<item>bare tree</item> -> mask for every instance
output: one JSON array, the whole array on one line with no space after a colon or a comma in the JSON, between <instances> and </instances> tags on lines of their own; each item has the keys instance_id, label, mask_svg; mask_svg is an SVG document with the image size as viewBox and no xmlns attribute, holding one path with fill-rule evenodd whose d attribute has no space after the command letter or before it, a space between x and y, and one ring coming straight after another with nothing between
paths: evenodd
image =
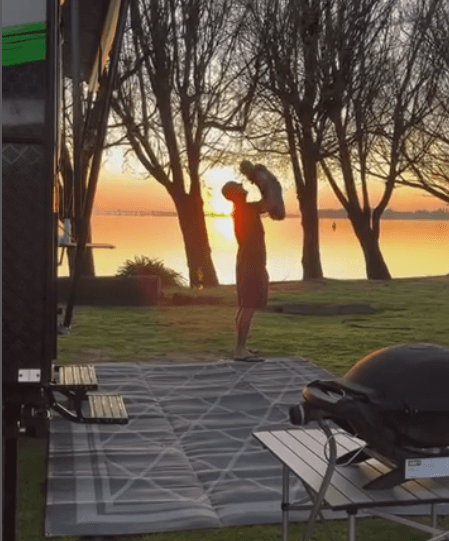
<instances>
[{"instance_id":1,"label":"bare tree","mask_svg":"<svg viewBox=\"0 0 449 541\"><path fill-rule=\"evenodd\" d=\"M328 108L337 143L337 152L322 159L322 168L336 195L346 211L364 253L367 277L371 279L390 279L390 273L382 255L379 243L381 217L390 200L398 178L407 167L400 151L414 135L416 128L429 113L435 95L436 83L435 72L420 56L426 29L439 0L416 0L419 17L409 17L410 4L405 5L399 0L363 0L349 3L342 0L338 2L327 2L326 29L329 47ZM375 176L384 180L383 193L375 207L371 201L369 187Z\"/></svg>"},{"instance_id":2,"label":"bare tree","mask_svg":"<svg viewBox=\"0 0 449 541\"><path fill-rule=\"evenodd\" d=\"M201 163L221 150L221 129L240 129L240 113L245 110L246 94L240 88L238 75L235 71L236 40L235 33L238 29L238 11L230 0L139 0L131 3L131 22L122 56L120 80L113 100L113 110L124 132L123 142L130 146L135 155L151 176L167 190L175 205L184 241L191 286L198 283L200 273L204 286L215 286L218 282L212 259L204 215L201 182Z\"/></svg>"},{"instance_id":3,"label":"bare tree","mask_svg":"<svg viewBox=\"0 0 449 541\"><path fill-rule=\"evenodd\" d=\"M300 1L286 0L253 0L248 4L251 8L248 18L248 32L243 36L252 35L252 48L259 51L261 66L256 107L261 117L252 122L248 135L254 147L259 151L288 156L292 170L302 219L303 235L302 257L303 279L314 279L323 277L319 244L318 193L318 166L321 148L326 130L326 119L321 115L320 100L322 90L321 63L322 41L320 32L321 0Z\"/></svg>"},{"instance_id":4,"label":"bare tree","mask_svg":"<svg viewBox=\"0 0 449 541\"><path fill-rule=\"evenodd\" d=\"M66 77L63 82L61 101L62 109L61 130L60 183L60 202L58 212L60 221L71 220L68 235L69 244L74 244L66 247L68 259L69 273L72 277L75 269L76 242L80 242L81 237L84 206L87 187L87 178L93 153L92 138L85 138L81 154L82 167L80 169L81 181L75 179L74 166L74 138L73 105L74 87L73 82L70 78ZM82 112L80 122L84 124L85 134L92 131L92 126L98 122L100 111L91 94L80 84L79 91L79 97L82 104L81 108ZM86 245L80 263L80 276L95 276L93 249ZM97 96L104 91L105 77L99 81L99 91ZM92 236L90 226L86 241L91 244Z\"/></svg>"},{"instance_id":5,"label":"bare tree","mask_svg":"<svg viewBox=\"0 0 449 541\"><path fill-rule=\"evenodd\" d=\"M431 114L424 118L417 128L413 137L402 149L402 155L410 168L398 179L398 183L422 190L446 203L449 203L449 61L449 6L444 2L439 4L435 10L431 21L427 28L424 43L423 62L428 62L438 78L438 84L436 88L434 104Z\"/></svg>"},{"instance_id":6,"label":"bare tree","mask_svg":"<svg viewBox=\"0 0 449 541\"><path fill-rule=\"evenodd\" d=\"M448 117L440 115L434 126L424 127L416 133L408 145L402 149L403 158L408 165L408 169L398 177L398 184L422 190L449 205L449 142ZM442 131L434 131L438 126Z\"/></svg>"}]
</instances>

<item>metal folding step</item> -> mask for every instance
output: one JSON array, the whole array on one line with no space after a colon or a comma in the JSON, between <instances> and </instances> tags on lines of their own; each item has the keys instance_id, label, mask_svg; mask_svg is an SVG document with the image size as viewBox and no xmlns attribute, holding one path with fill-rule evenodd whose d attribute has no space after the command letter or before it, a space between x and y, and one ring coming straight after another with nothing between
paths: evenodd
<instances>
[{"instance_id":1,"label":"metal folding step","mask_svg":"<svg viewBox=\"0 0 449 541\"><path fill-rule=\"evenodd\" d=\"M126 424L128 421L128 417L124 401L122 397L118 395L104 395L96 394L94 395L88 395L89 405L89 422L94 423L107 423Z\"/></svg>"},{"instance_id":2,"label":"metal folding step","mask_svg":"<svg viewBox=\"0 0 449 541\"><path fill-rule=\"evenodd\" d=\"M90 391L98 389L98 383L95 369L93 365L70 365L66 366L61 366L55 367L55 374L60 375L55 382L55 388L62 387L65 389L75 391L79 390Z\"/></svg>"},{"instance_id":3,"label":"metal folding step","mask_svg":"<svg viewBox=\"0 0 449 541\"><path fill-rule=\"evenodd\" d=\"M124 424L128 423L128 416L123 398L119 395L91 394L89 392L98 390L98 382L94 365L69 365L67 366L54 366L53 380L47 390L52 408L64 417L74 422L89 424L103 424L107 423ZM54 392L62 393L67 399L66 403L62 403L55 397Z\"/></svg>"}]
</instances>

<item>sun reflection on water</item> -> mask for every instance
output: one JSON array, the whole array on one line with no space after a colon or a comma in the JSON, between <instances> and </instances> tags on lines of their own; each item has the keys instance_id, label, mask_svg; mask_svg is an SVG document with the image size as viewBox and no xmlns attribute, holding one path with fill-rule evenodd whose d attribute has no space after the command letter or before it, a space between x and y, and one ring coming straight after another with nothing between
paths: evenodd
<instances>
[{"instance_id":1,"label":"sun reflection on water","mask_svg":"<svg viewBox=\"0 0 449 541\"><path fill-rule=\"evenodd\" d=\"M113 250L94 250L95 270L98 276L114 275L125 260L144 255L161 259L165 265L187 277L188 273L181 231L176 217L134 217L94 216L92 222L93 242L110 243L117 247ZM393 277L405 277L447 274L449 267L449 222L424 221L384 220L382 225L381 246L383 254ZM347 279L364 279L366 275L363 253L348 220L338 220L336 230L332 229L332 220L322 219L320 223L320 249L324 275L328 278ZM267 218L263 220L265 228L269 274L272 281L287 280L298 280L302 278L302 231L299 218L275 222ZM231 217L207 217L206 221L214 264L221 283L235 283L235 262L237 246ZM65 256L64 263L58 270L60 277L69 274Z\"/></svg>"},{"instance_id":2,"label":"sun reflection on water","mask_svg":"<svg viewBox=\"0 0 449 541\"><path fill-rule=\"evenodd\" d=\"M227 246L236 242L235 237L233 225L233 221L231 217L215 217L208 220L208 230L209 230L211 246L223 247L224 245Z\"/></svg>"}]
</instances>

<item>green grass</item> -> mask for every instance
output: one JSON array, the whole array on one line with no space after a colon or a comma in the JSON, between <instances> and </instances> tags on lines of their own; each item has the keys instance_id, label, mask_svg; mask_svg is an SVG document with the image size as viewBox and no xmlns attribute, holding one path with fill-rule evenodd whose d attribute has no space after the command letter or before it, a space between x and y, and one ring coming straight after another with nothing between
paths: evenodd
<instances>
[{"instance_id":1,"label":"green grass","mask_svg":"<svg viewBox=\"0 0 449 541\"><path fill-rule=\"evenodd\" d=\"M297 290L288 290L290 283L280 284L270 292L270 303L337 304L365 303L377 310L374 315L310 316L297 316L266 312L256 314L249 341L267 356L302 356L340 376L363 356L378 348L410 341L434 342L449 346L449 335L446 322L449 299L449 278L437 278L393 280L388 282L346 281L324 280L309 285L298 283ZM215 306L194 305L184 306L171 306L166 301L162 306L145 308L122 308L76 307L72 334L59 340L58 362L63 364L89 359L96 361L109 360L140 361L152 360L179 353L185 355L207 353L225 358L232 354L234 338L235 290L230 286L192 292L193 297L209 296L220 298L220 303ZM168 301L176 290L166 290L165 294Z\"/></svg>"},{"instance_id":2,"label":"green grass","mask_svg":"<svg viewBox=\"0 0 449 541\"><path fill-rule=\"evenodd\" d=\"M338 375L345 373L361 357L379 348L406 342L430 342L449 346L447 327L449 299L449 277L398 279L386 282L324 280L310 283L284 283L273 285L270 292L270 303L336 304L367 303L377 310L373 315L319 316L295 316L265 312L257 314L250 337L250 343L266 356L302 356ZM116 361L161 361L179 356L196 360L209 357L230 358L234 340L235 289L229 285L218 288L182 293L198 297L219 297L220 303L214 306L193 305L185 306L170 306L170 298L177 290L165 289L166 301L159 307L140 308L120 308L76 307L71 336L58 339L58 363ZM19 530L18 541L43 541L46 447L44 442L29 439L20 441L20 463L18 517ZM219 530L207 530L111 538L126 541L256 541L281 540L280 525L257 527L242 527ZM378 519L365 519L358 522L358 539L362 541L420 541L429 537L424 533ZM331 527L336 541L346 540L346 522L334 521ZM291 525L291 539L299 539L305 525ZM313 539L319 541L326 539L322 525L318 525ZM449 528L449 516L439 523ZM80 541L74 537L65 537L65 541Z\"/></svg>"}]
</instances>

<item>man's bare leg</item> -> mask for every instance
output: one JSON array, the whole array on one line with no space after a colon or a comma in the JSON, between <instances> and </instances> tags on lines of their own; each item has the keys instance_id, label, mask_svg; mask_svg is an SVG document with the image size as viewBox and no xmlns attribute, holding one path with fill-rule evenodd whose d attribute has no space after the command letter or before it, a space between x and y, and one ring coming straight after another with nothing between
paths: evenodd
<instances>
[{"instance_id":1,"label":"man's bare leg","mask_svg":"<svg viewBox=\"0 0 449 541\"><path fill-rule=\"evenodd\" d=\"M247 350L246 344L251 324L252 319L255 312L255 308L248 308L240 307L237 312L235 320L236 330L236 335L235 358L243 358L251 356L251 352Z\"/></svg>"}]
</instances>

